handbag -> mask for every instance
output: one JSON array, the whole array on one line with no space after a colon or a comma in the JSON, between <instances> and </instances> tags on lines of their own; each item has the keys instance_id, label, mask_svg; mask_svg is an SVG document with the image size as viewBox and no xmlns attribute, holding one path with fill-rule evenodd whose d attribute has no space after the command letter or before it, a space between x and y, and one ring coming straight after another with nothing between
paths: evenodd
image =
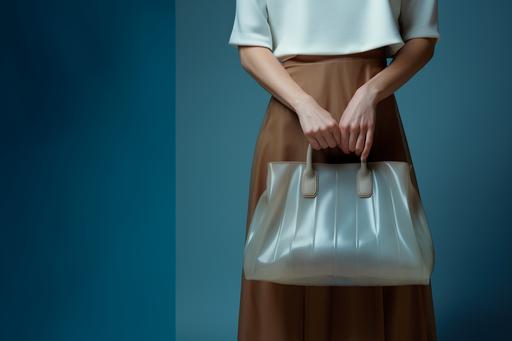
<instances>
[{"instance_id":1,"label":"handbag","mask_svg":"<svg viewBox=\"0 0 512 341\"><path fill-rule=\"evenodd\" d=\"M243 270L246 279L298 285L339 285L344 286L429 284L434 265L434 250L431 233L419 194L411 179L412 164L401 161L388 161L348 163L312 163L312 147L308 144L306 162L286 161L268 162L266 188L259 198L252 216L244 248Z\"/></svg>"}]
</instances>

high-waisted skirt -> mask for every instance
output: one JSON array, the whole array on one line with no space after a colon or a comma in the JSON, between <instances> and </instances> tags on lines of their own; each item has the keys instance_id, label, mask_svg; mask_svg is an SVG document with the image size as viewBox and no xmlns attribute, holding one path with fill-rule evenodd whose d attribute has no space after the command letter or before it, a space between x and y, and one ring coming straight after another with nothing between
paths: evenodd
<instances>
[{"instance_id":1,"label":"high-waisted skirt","mask_svg":"<svg viewBox=\"0 0 512 341\"><path fill-rule=\"evenodd\" d=\"M436 330L431 285L369 286L307 286L279 284L266 281L247 280L242 276L238 330L238 341L436 341ZM294 80L338 121L352 96L359 87L388 65L382 49L357 54L324 56L317 58L310 56L296 56L284 61L283 65ZM267 163L271 161L305 161L308 142L302 130L296 113L272 96L269 101L256 143L253 159L247 217L246 234L257 202L266 185ZM412 160L396 101L393 95L379 102L377 108L374 140L367 161L408 161L412 166ZM355 153L345 154L340 148L328 148L313 152L313 162L341 163L346 162L359 162L360 158ZM418 187L416 176L412 167L413 184Z\"/></svg>"}]
</instances>

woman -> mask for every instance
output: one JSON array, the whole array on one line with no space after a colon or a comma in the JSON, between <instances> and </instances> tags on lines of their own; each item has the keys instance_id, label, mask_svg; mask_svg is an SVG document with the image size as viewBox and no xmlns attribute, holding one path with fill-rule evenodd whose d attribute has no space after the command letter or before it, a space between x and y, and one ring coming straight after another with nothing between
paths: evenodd
<instances>
[{"instance_id":1,"label":"woman","mask_svg":"<svg viewBox=\"0 0 512 341\"><path fill-rule=\"evenodd\" d=\"M413 164L394 95L395 91L403 85L432 58L438 37L437 0L300 0L237 0L235 20L229 43L238 47L242 67L272 95L259 133L253 158L246 233L258 199L265 189L267 163L271 161L304 161L308 144L315 148L314 162L405 161ZM246 280L242 275L238 341L377 341L381 340L406 341L437 340L431 285L373 286L305 286L280 284L264 281ZM413 183L419 191L415 173L412 168ZM387 57L393 61L387 65Z\"/></svg>"}]
</instances>

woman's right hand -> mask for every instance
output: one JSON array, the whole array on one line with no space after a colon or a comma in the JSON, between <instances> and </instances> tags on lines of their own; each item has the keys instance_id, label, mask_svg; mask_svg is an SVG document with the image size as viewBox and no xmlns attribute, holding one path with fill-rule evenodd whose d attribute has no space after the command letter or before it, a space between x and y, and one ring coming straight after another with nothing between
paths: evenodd
<instances>
[{"instance_id":1,"label":"woman's right hand","mask_svg":"<svg viewBox=\"0 0 512 341\"><path fill-rule=\"evenodd\" d=\"M314 98L310 97L306 97L294 106L304 134L311 145L313 149L317 150L329 148L329 147L333 148L341 145L341 133L337 122L330 113L318 104Z\"/></svg>"},{"instance_id":2,"label":"woman's right hand","mask_svg":"<svg viewBox=\"0 0 512 341\"><path fill-rule=\"evenodd\" d=\"M339 146L341 149L341 131L337 122L328 111L321 107L311 95L307 93L298 85L278 59L273 55L272 50L266 47L249 45L239 47L240 59L243 68L248 72L266 89L278 100L291 110L297 114L304 134L313 148L318 150L326 148Z\"/></svg>"}]
</instances>

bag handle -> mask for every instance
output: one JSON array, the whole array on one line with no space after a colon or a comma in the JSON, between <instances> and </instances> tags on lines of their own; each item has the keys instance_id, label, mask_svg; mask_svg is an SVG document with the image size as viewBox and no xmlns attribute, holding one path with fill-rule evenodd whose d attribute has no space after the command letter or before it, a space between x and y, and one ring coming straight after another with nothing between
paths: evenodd
<instances>
[{"instance_id":1,"label":"bag handle","mask_svg":"<svg viewBox=\"0 0 512 341\"><path fill-rule=\"evenodd\" d=\"M318 190L318 176L316 171L314 168L312 160L312 150L311 144L308 144L306 160L306 165L302 173L301 180L301 191L304 197L308 198L312 198L316 197ZM362 198L366 198L371 197L373 190L372 174L371 169L368 168L366 160L361 160L361 164L356 177L356 181L358 196Z\"/></svg>"}]
</instances>

